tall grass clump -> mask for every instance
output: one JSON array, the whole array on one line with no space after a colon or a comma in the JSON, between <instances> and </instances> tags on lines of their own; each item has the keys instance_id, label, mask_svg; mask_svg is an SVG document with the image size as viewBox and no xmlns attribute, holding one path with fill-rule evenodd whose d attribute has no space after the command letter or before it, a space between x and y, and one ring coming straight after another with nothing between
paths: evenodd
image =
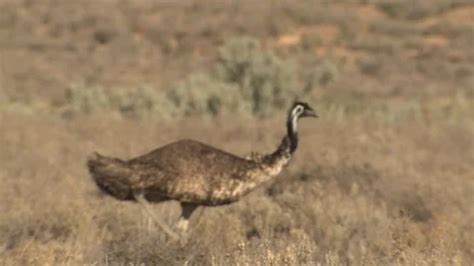
<instances>
[{"instance_id":1,"label":"tall grass clump","mask_svg":"<svg viewBox=\"0 0 474 266\"><path fill-rule=\"evenodd\" d=\"M145 87L141 87L129 89L108 89L98 86L92 86L77 85L69 87L66 91L65 104L62 109L65 115L72 115L80 113L90 114L99 111L109 111L118 112L122 115L128 117L142 117L151 114L158 114L162 116L168 116L170 111L164 111L172 107L168 100L160 93L150 88Z\"/></svg>"},{"instance_id":2,"label":"tall grass clump","mask_svg":"<svg viewBox=\"0 0 474 266\"><path fill-rule=\"evenodd\" d=\"M441 13L453 7L462 3L462 1L458 1L436 0L428 2L420 1L405 0L397 1L384 1L381 0L377 1L372 1L377 4L380 9L390 16L395 18L412 19L420 19L429 16Z\"/></svg>"},{"instance_id":3,"label":"tall grass clump","mask_svg":"<svg viewBox=\"0 0 474 266\"><path fill-rule=\"evenodd\" d=\"M238 86L242 100L250 104L252 114L259 117L264 117L269 116L276 110L284 108L302 92L298 87L293 63L280 58L270 51L264 51L256 40L248 38L230 40L227 44L220 48L218 62L213 73L216 78L230 84L234 84Z\"/></svg>"},{"instance_id":4,"label":"tall grass clump","mask_svg":"<svg viewBox=\"0 0 474 266\"><path fill-rule=\"evenodd\" d=\"M180 83L166 93L166 98L172 106L171 112L175 115L180 116L216 116L220 114L238 113L243 114L249 114L250 109L249 104L241 99L241 94L238 86L234 84L215 79L209 75L203 74L194 74L184 81Z\"/></svg>"},{"instance_id":5,"label":"tall grass clump","mask_svg":"<svg viewBox=\"0 0 474 266\"><path fill-rule=\"evenodd\" d=\"M261 118L268 117L286 108L298 97L304 97L311 92L314 86L304 86L298 79L293 62L281 58L271 51L263 50L258 41L250 38L238 38L230 41L220 47L216 64L211 71L205 74L194 74L168 92L168 97L178 109L180 114L185 116L192 115L216 115L224 113L236 113Z\"/></svg>"},{"instance_id":6,"label":"tall grass clump","mask_svg":"<svg viewBox=\"0 0 474 266\"><path fill-rule=\"evenodd\" d=\"M142 117L148 114L158 115L162 117L187 117L191 116L204 117L211 117L224 114L236 114L261 118L269 117L287 108L296 98L307 98L316 86L323 86L334 80L336 71L335 66L328 67L324 64L314 70L312 75L303 82L296 73L294 64L290 61L281 58L271 51L263 49L257 40L249 38L240 38L229 41L220 48L215 66L208 72L190 74L189 77L166 90L159 91L140 87L136 89L122 90L109 90L99 87L92 87L76 86L69 88L66 94L66 110L70 113L90 113L100 110L114 110L127 116Z\"/></svg>"}]
</instances>

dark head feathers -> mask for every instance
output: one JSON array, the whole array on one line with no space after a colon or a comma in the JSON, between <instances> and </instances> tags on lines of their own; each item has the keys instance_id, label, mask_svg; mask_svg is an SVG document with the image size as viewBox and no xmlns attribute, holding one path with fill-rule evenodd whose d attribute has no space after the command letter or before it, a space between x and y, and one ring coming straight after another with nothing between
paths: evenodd
<instances>
[{"instance_id":1,"label":"dark head feathers","mask_svg":"<svg viewBox=\"0 0 474 266\"><path fill-rule=\"evenodd\" d=\"M296 101L292 106L290 109L290 116L293 112L293 110L299 106L303 107L303 111L298 113L298 116L301 117L318 117L318 116L313 108L309 106L310 105L304 102Z\"/></svg>"}]
</instances>

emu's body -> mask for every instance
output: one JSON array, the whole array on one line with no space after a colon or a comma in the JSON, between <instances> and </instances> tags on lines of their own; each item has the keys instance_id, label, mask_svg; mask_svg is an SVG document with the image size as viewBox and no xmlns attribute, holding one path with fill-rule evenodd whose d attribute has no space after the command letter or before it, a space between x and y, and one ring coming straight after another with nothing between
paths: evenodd
<instances>
[{"instance_id":1,"label":"emu's body","mask_svg":"<svg viewBox=\"0 0 474 266\"><path fill-rule=\"evenodd\" d=\"M88 162L89 169L98 186L110 195L122 200L134 200L134 193L143 193L146 199L151 202L156 202L168 200L175 200L185 203L210 206L220 205L234 202L257 186L280 172L290 159L290 153L282 149L268 156L261 162L244 159L194 140L182 140L161 147L149 153L127 161L105 157L95 153Z\"/></svg>"},{"instance_id":2,"label":"emu's body","mask_svg":"<svg viewBox=\"0 0 474 266\"><path fill-rule=\"evenodd\" d=\"M137 200L145 205L145 201L158 202L169 200L176 200L180 202L183 208L182 217L187 221L197 206L213 206L227 204L235 201L266 181L280 173L283 168L289 161L298 144L297 131L297 121L299 117L308 116L316 116L313 110L305 103L295 103L288 115L287 127L288 133L283 139L275 152L267 155L259 155L248 158L242 158L194 140L182 140L166 145L141 156L125 161L120 159L107 157L94 153L89 159L87 164L90 172L97 185L105 192L120 200ZM166 231L170 231L164 226L160 225Z\"/></svg>"}]
</instances>

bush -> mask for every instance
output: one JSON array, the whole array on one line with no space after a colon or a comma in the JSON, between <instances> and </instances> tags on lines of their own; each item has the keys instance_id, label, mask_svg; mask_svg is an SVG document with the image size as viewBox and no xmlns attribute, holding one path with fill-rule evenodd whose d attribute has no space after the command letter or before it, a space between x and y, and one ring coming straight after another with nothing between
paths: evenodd
<instances>
[{"instance_id":1,"label":"bush","mask_svg":"<svg viewBox=\"0 0 474 266\"><path fill-rule=\"evenodd\" d=\"M237 113L262 118L271 116L276 113L287 108L297 97L306 98L314 88L331 82L337 77L337 70L334 65L327 61L314 69L306 79L306 84L302 85L298 81L293 63L280 58L270 51L264 51L256 40L249 38L233 39L219 49L218 59L214 68L208 74L194 74L167 93L167 98L173 103L175 115L188 116L195 115L200 116L207 115L214 116L226 113Z\"/></svg>"},{"instance_id":2,"label":"bush","mask_svg":"<svg viewBox=\"0 0 474 266\"><path fill-rule=\"evenodd\" d=\"M292 63L281 59L271 52L262 51L262 50L257 40L246 38L231 40L219 50L219 54L218 63L213 73L216 77L224 82L237 85L239 88L242 99L250 104L252 114L258 117L265 117L269 116L276 110L284 109L294 100L296 96L301 94L302 90L298 90L298 86L294 70L294 67Z\"/></svg>"},{"instance_id":3,"label":"bush","mask_svg":"<svg viewBox=\"0 0 474 266\"><path fill-rule=\"evenodd\" d=\"M111 101L109 96L105 90L101 87L87 87L78 85L74 85L66 89L65 100L65 110L68 112L73 112L90 113L97 110L102 109L106 109L111 107Z\"/></svg>"},{"instance_id":4,"label":"bush","mask_svg":"<svg viewBox=\"0 0 474 266\"><path fill-rule=\"evenodd\" d=\"M437 14L449 9L454 6L456 1L439 0L431 1L422 1L403 0L399 1L375 1L379 7L387 14L392 17L398 18L413 19L420 19L428 16Z\"/></svg>"},{"instance_id":5,"label":"bush","mask_svg":"<svg viewBox=\"0 0 474 266\"><path fill-rule=\"evenodd\" d=\"M248 38L241 38L230 41L220 48L216 65L210 72L193 74L167 91L159 91L140 87L135 89L121 90L109 90L99 87L74 86L68 89L66 95L66 108L67 114L82 113L91 113L98 110L107 110L116 111L125 116L142 117L150 113L164 117L211 116L233 113L261 118L268 117L287 108L297 97L307 98L315 87L326 85L337 77L337 69L333 63L326 62L311 71L306 79L306 83L301 85L294 70L293 63L282 59L270 51L264 51L256 40Z\"/></svg>"},{"instance_id":6,"label":"bush","mask_svg":"<svg viewBox=\"0 0 474 266\"><path fill-rule=\"evenodd\" d=\"M184 116L215 116L221 114L235 113L248 114L250 109L248 103L242 100L238 86L211 78L210 76L202 74L194 74L184 81L168 92L166 96L173 107L171 111L173 115Z\"/></svg>"},{"instance_id":7,"label":"bush","mask_svg":"<svg viewBox=\"0 0 474 266\"><path fill-rule=\"evenodd\" d=\"M171 112L169 110L173 110L173 106L165 96L161 93L153 89L146 87L138 87L137 89L127 90L119 90L117 94L112 96L114 106L117 106L121 113L127 115L137 117L143 117L150 114L154 115L165 116L169 116Z\"/></svg>"},{"instance_id":8,"label":"bush","mask_svg":"<svg viewBox=\"0 0 474 266\"><path fill-rule=\"evenodd\" d=\"M132 117L142 117L151 114L157 114L164 116L169 114L167 108L172 107L163 95L150 88L142 87L131 89L118 90L106 89L102 87L96 86L89 87L81 85L76 85L68 88L66 92L66 102L63 110L65 115L73 115L79 113L84 113L89 114L101 110L112 111L116 111L125 116Z\"/></svg>"}]
</instances>

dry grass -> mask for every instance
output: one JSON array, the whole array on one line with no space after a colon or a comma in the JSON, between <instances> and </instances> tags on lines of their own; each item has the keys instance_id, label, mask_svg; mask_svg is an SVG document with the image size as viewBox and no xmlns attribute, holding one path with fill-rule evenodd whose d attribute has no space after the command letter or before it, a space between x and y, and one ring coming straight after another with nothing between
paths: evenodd
<instances>
[{"instance_id":1,"label":"dry grass","mask_svg":"<svg viewBox=\"0 0 474 266\"><path fill-rule=\"evenodd\" d=\"M386 6L336 2L332 4L303 1L293 5L285 0L269 9L243 0L242 4L202 5L190 0L183 4L157 4L152 1L123 1L118 6L107 0L94 7L82 2L75 3L50 1L49 9L30 1L2 1L0 7L7 16L0 16L0 223L0 265L138 265L142 264L245 265L472 265L474 258L474 109L473 73L474 53L471 48L472 21L467 16L458 22L451 15L471 6L452 6L441 0L434 6L419 5L412 13L404 3ZM160 117L147 116L139 120L107 111L84 113L71 117L58 116L68 85L79 83L103 87L137 87L152 83L159 89L187 78L191 70L212 66L218 47L227 37L249 35L260 40L263 46L298 64L300 75L309 77L326 62L338 70L333 82L319 84L311 96L321 118L317 120L303 120L300 127L301 144L290 166L276 179L233 205L206 209L191 220L192 233L184 243L171 243L153 224L139 205L128 202L118 202L98 192L84 166L86 155L95 150L118 157L129 158L174 140L191 137L241 155L254 151L271 151L284 133L283 113L264 120L227 115L203 119L199 117L163 121ZM172 202L153 208L172 225L178 217L178 204ZM281 40L288 37L294 38L282 45ZM265 12L282 19L271 19ZM231 11L235 21L226 16ZM312 16L312 7L319 16Z\"/></svg>"},{"instance_id":2,"label":"dry grass","mask_svg":"<svg viewBox=\"0 0 474 266\"><path fill-rule=\"evenodd\" d=\"M380 264L391 263L407 265L420 264L450 264L467 265L473 258L474 245L472 196L474 192L473 145L474 124L445 113L434 123L414 117L392 122L367 112L351 115L334 107L321 111L323 118L317 121L304 120L301 131L302 145L288 170L270 184L237 203L226 207L205 209L200 217L193 220L194 229L188 241L183 245L168 243L163 233L154 227L140 207L132 203L117 202L99 194L86 173L83 160L89 152L95 150L127 158L192 133L192 137L243 155L250 150L271 150L284 132L282 120L254 122L244 121L227 126L225 119L204 123L188 120L177 123L162 124L94 116L76 118L71 121L57 120L39 115L21 115L5 111L1 116L1 179L3 184L0 190L3 199L0 224L1 258L5 264L110 263L182 264L187 261L196 264L269 264L331 263ZM156 207L156 211L172 224L177 218L177 204L171 203ZM220 128L218 135L214 128Z\"/></svg>"}]
</instances>

